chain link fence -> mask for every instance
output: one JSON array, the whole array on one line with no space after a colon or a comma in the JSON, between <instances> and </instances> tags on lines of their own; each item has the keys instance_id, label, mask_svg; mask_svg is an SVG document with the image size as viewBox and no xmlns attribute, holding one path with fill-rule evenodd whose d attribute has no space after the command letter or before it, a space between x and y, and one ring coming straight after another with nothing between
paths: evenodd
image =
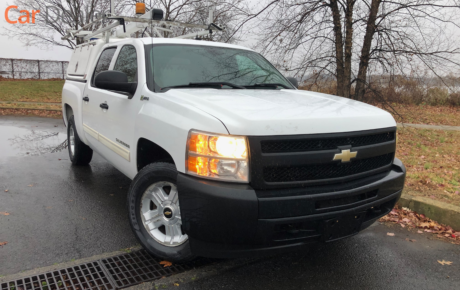
<instances>
[{"instance_id":1,"label":"chain link fence","mask_svg":"<svg viewBox=\"0 0 460 290\"><path fill-rule=\"evenodd\" d=\"M0 58L0 76L4 78L19 79L57 79L55 78L64 79L65 77L65 73L68 65L67 61L34 60L20 59L12 59Z\"/></svg>"}]
</instances>

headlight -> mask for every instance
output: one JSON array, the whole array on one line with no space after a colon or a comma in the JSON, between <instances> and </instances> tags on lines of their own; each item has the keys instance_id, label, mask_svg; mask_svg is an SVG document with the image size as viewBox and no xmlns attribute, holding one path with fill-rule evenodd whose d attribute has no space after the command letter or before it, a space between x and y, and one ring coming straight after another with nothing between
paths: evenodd
<instances>
[{"instance_id":1,"label":"headlight","mask_svg":"<svg viewBox=\"0 0 460 290\"><path fill-rule=\"evenodd\" d=\"M216 179L239 182L249 182L248 158L248 154L246 138L241 136L218 135L191 130L188 137L187 144L187 155L186 165L188 174L209 178Z\"/></svg>"}]
</instances>

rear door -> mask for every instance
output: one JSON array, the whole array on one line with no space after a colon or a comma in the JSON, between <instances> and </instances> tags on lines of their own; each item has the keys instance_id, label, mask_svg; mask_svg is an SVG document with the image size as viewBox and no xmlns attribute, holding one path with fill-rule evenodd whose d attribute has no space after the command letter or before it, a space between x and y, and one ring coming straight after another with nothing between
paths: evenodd
<instances>
[{"instance_id":1,"label":"rear door","mask_svg":"<svg viewBox=\"0 0 460 290\"><path fill-rule=\"evenodd\" d=\"M132 160L132 154L136 147L134 137L136 117L140 110L143 103L140 99L141 86L139 84L139 70L140 56L142 52L141 46L137 47L131 44L120 45L112 60L109 70L121 71L126 74L128 78L128 82L138 83L138 89L133 96L126 93L99 89L93 86L88 88L88 92L89 98L95 100L94 105L99 106L98 116L94 119L98 121L91 125L93 130L98 134L99 147L103 146L100 153L116 167L125 174L129 175L129 171L135 168L135 160ZM104 108L99 107L104 106Z\"/></svg>"},{"instance_id":2,"label":"rear door","mask_svg":"<svg viewBox=\"0 0 460 290\"><path fill-rule=\"evenodd\" d=\"M125 93L121 93L106 91L104 94L104 101L108 106L107 112L103 114L99 130L100 134L100 140L112 150L110 159L114 161L114 165L122 171L134 167L135 160L132 160L132 153L136 148L134 137L136 116L139 112L143 102L140 99L140 88L138 80L139 56L140 55L134 45L127 44L120 47L118 52L115 57L112 70L120 71L126 74L128 78L128 82L134 83L138 83L138 88L134 95L129 95Z\"/></svg>"},{"instance_id":3,"label":"rear door","mask_svg":"<svg viewBox=\"0 0 460 290\"><path fill-rule=\"evenodd\" d=\"M84 92L82 109L83 115L83 129L88 142L90 143L92 148L102 154L104 153L100 150L105 148L100 144L98 134L105 111L99 105L104 102L106 90L99 89L94 86L94 80L96 75L101 72L109 70L113 60L117 47L113 46L104 49L98 59L93 73L91 79Z\"/></svg>"}]
</instances>

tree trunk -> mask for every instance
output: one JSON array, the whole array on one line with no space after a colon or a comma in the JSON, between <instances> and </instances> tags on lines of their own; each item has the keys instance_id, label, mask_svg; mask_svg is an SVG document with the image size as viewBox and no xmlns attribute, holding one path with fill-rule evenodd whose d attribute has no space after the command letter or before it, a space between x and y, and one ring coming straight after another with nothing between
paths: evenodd
<instances>
[{"instance_id":1,"label":"tree trunk","mask_svg":"<svg viewBox=\"0 0 460 290\"><path fill-rule=\"evenodd\" d=\"M335 38L336 60L336 64L337 86L337 96L344 96L344 78L343 47L343 43L342 30L340 12L338 6L337 0L331 0L330 5L332 12Z\"/></svg>"},{"instance_id":2,"label":"tree trunk","mask_svg":"<svg viewBox=\"0 0 460 290\"><path fill-rule=\"evenodd\" d=\"M370 53L371 46L373 37L376 29L375 24L377 14L380 6L381 0L372 0L369 16L367 23L366 31L363 43L360 60L357 81L354 100L362 101L364 96L366 83L367 73L369 63Z\"/></svg>"},{"instance_id":3,"label":"tree trunk","mask_svg":"<svg viewBox=\"0 0 460 290\"><path fill-rule=\"evenodd\" d=\"M351 71L352 67L351 64L352 58L353 24L353 11L356 0L347 0L347 7L345 13L345 26L346 30L345 41L345 46L344 69L344 83L343 88L344 92L343 96L349 98L351 93Z\"/></svg>"}]
</instances>

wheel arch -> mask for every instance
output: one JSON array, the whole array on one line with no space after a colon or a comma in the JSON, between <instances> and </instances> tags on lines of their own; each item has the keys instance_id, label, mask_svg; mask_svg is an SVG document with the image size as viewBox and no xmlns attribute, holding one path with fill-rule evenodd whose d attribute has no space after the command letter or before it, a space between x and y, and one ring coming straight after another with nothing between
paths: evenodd
<instances>
[{"instance_id":1,"label":"wheel arch","mask_svg":"<svg viewBox=\"0 0 460 290\"><path fill-rule=\"evenodd\" d=\"M138 172L143 168L149 164L156 162L164 162L171 163L176 165L173 158L169 152L159 145L152 141L148 139L144 138L139 138L136 149L136 163Z\"/></svg>"},{"instance_id":2,"label":"wheel arch","mask_svg":"<svg viewBox=\"0 0 460 290\"><path fill-rule=\"evenodd\" d=\"M69 120L72 115L74 115L73 110L73 109L69 104L65 103L64 106L65 117L66 127L67 125Z\"/></svg>"}]
</instances>

